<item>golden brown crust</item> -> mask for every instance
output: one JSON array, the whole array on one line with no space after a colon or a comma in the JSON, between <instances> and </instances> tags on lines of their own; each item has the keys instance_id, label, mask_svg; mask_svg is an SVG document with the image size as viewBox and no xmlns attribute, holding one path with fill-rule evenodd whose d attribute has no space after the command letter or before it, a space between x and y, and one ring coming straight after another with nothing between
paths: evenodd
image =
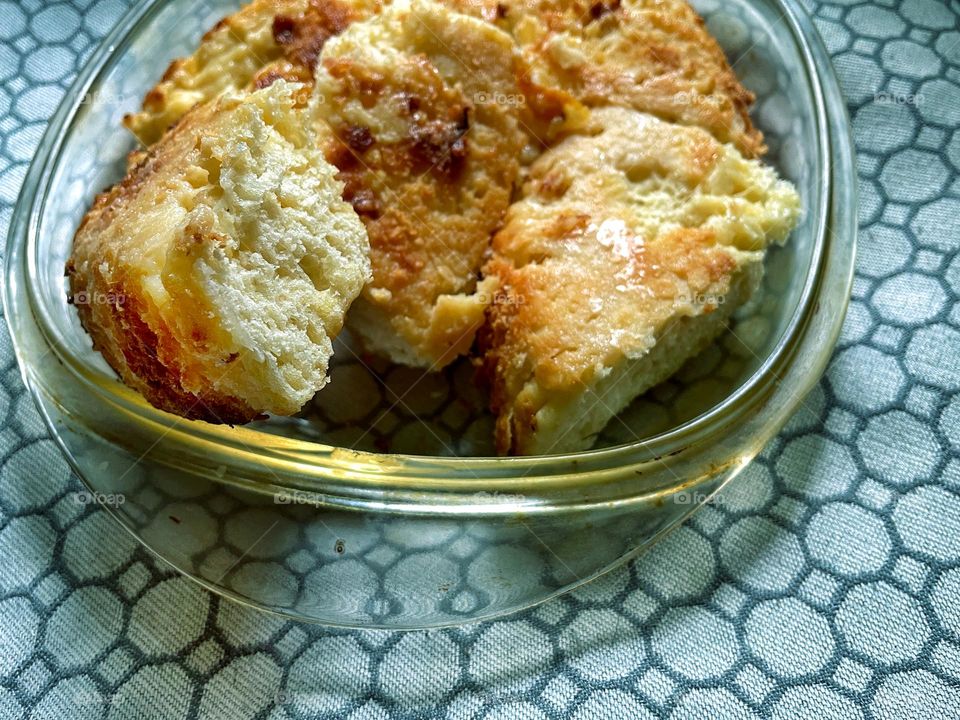
<instances>
[{"instance_id":1,"label":"golden brown crust","mask_svg":"<svg viewBox=\"0 0 960 720\"><path fill-rule=\"evenodd\" d=\"M123 123L146 146L151 145L188 110L197 104L209 101L226 92L266 87L279 78L294 82L310 83L316 62L324 43L357 20L368 17L379 10L380 0L255 0L233 14L222 19L204 35L198 49L189 56L174 60L166 70L160 82L146 94L141 111L127 115Z\"/></svg>"},{"instance_id":2,"label":"golden brown crust","mask_svg":"<svg viewBox=\"0 0 960 720\"><path fill-rule=\"evenodd\" d=\"M147 152L134 154L132 168L122 180L96 197L93 207L83 218L75 236L73 253L67 267L72 303L77 309L82 324L93 340L93 346L128 385L137 390L154 406L189 419L198 419L218 423L245 423L261 414L238 398L226 396L209 387L194 393L184 389L184 380L189 363L173 330L162 316L152 310L139 281L118 255L119 249L101 241L115 222L124 220L129 208L137 204L140 193L152 184L163 182L169 166L177 164L201 129L212 121L212 108L201 107L183 117L164 139ZM206 333L199 323L191 332L200 343ZM212 238L198 237L197 242L212 242ZM229 362L224 362L224 369L229 372Z\"/></svg>"},{"instance_id":3,"label":"golden brown crust","mask_svg":"<svg viewBox=\"0 0 960 720\"><path fill-rule=\"evenodd\" d=\"M186 418L216 423L238 424L248 422L262 415L239 399L219 393L211 388L197 394L183 389L183 369L177 359L178 353L171 346L176 343L169 328L162 324L157 331L151 328L144 319L146 313L141 300L114 281L109 285L99 277L90 282L79 274L70 271L71 301L77 307L82 324L93 340L93 348L101 353L111 367L118 371L126 384L137 390L155 407ZM103 293L96 288L110 287L108 294L115 299L100 307L76 301L77 296L91 297L88 287L94 287L93 294Z\"/></svg>"},{"instance_id":4,"label":"golden brown crust","mask_svg":"<svg viewBox=\"0 0 960 720\"><path fill-rule=\"evenodd\" d=\"M282 54L280 58L268 64L255 74L251 82L254 87L262 88L281 78L294 82L312 83L314 72L324 44L332 37L339 35L353 23L368 17L379 8L380 3L348 2L344 0L310 0L303 12L296 14L276 13L271 23L271 33L275 43L281 50Z\"/></svg>"},{"instance_id":5,"label":"golden brown crust","mask_svg":"<svg viewBox=\"0 0 960 720\"><path fill-rule=\"evenodd\" d=\"M489 241L507 209L519 167L518 156L527 139L519 128L519 109L508 101L517 97L517 59L509 36L471 17L456 14L434 3L416 2L408 9L391 8L370 22L356 25L326 46L316 80L318 134L327 133L326 152L345 184L345 197L363 219L370 239L373 278L351 312L349 323L367 347L403 364L440 368L469 349L488 300L475 294L480 266Z\"/></svg>"},{"instance_id":6,"label":"golden brown crust","mask_svg":"<svg viewBox=\"0 0 960 720\"><path fill-rule=\"evenodd\" d=\"M72 301L96 348L126 383L157 407L188 418L227 423L245 423L265 412L294 412L325 383L326 364L332 351L330 337L339 330L347 307L369 277L368 246L360 221L340 197L342 187L304 130L297 104L303 91L279 82L271 88L239 98L227 97L192 109L148 151L134 156L127 176L99 196L79 226L67 270Z\"/></svg>"},{"instance_id":7,"label":"golden brown crust","mask_svg":"<svg viewBox=\"0 0 960 720\"><path fill-rule=\"evenodd\" d=\"M758 157L765 152L762 135L752 124L748 112L754 98L737 80L716 40L709 34L701 17L683 0L448 0L461 11L476 14L507 29L520 44L529 68L528 83L534 88L550 88L564 90L589 107L616 105L650 113L672 122L704 128L722 142L733 142L746 157Z\"/></svg>"},{"instance_id":8,"label":"golden brown crust","mask_svg":"<svg viewBox=\"0 0 960 720\"><path fill-rule=\"evenodd\" d=\"M444 0L443 4L493 23L510 33L523 49L525 67L519 74L521 121L539 151L553 142L564 130L576 129L576 100L590 106L617 105L633 108L678 123L704 127L722 142L732 142L748 157L757 157L765 151L762 134L753 127L748 113L754 96L738 82L722 51L695 11L683 0ZM381 12L381 0L255 0L207 31L197 52L172 62L161 82L148 92L141 111L125 117L125 125L148 146L189 108L229 90L265 87L277 79L309 83L323 44L356 22Z\"/></svg>"},{"instance_id":9,"label":"golden brown crust","mask_svg":"<svg viewBox=\"0 0 960 720\"><path fill-rule=\"evenodd\" d=\"M795 220L797 201L793 189L755 161L744 160L731 145L721 145L703 130L672 125L630 110L606 107L593 112L591 122L597 135L572 137L542 155L532 166L523 199L511 207L504 227L493 239L493 256L483 270L500 285L479 340L483 355L481 373L490 387L500 452L523 454L577 449L636 394L664 378L665 369L676 369L653 351L676 322L721 312L724 318L740 299L741 276L756 274L766 243L783 239ZM586 413L583 398L617 376L632 377L609 401L609 409L599 402ZM695 327L690 346L679 344L670 353L677 360L687 359L706 336L719 330L723 322L704 322Z\"/></svg>"}]
</instances>

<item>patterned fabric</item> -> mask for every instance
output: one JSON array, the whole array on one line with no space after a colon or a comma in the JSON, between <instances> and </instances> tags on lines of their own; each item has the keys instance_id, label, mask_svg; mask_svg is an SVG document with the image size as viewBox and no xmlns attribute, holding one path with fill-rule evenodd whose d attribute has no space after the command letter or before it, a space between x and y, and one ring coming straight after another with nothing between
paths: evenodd
<instances>
[{"instance_id":1,"label":"patterned fabric","mask_svg":"<svg viewBox=\"0 0 960 720\"><path fill-rule=\"evenodd\" d=\"M100 509L81 503L78 486L24 391L5 332L0 350L0 718L271 718L448 718L452 720L562 718L960 718L960 154L960 4L946 0L838 1L810 5L837 67L853 118L862 187L860 248L854 295L842 339L827 375L783 432L722 496L640 560L566 597L507 620L449 630L408 634L336 631L290 623L219 600L159 565ZM0 226L6 227L26 167L48 120L79 66L128 5L130 0L0 1Z\"/></svg>"}]
</instances>

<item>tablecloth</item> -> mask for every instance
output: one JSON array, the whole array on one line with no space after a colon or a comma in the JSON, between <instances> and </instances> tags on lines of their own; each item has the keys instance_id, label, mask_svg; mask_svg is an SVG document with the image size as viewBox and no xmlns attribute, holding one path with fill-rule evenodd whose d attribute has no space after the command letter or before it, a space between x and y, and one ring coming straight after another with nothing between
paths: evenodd
<instances>
[{"instance_id":1,"label":"tablecloth","mask_svg":"<svg viewBox=\"0 0 960 720\"><path fill-rule=\"evenodd\" d=\"M21 383L9 339L0 338L0 718L210 718L220 720L304 718L594 719L645 718L960 718L960 136L960 2L943 0L883 0L879 2L813 2L808 7L833 57L851 112L861 185L859 256L851 306L839 345L826 375L782 433L724 494L724 502L707 507L642 558L567 596L503 621L430 632L342 631L288 622L216 598L157 562L98 507L77 504L78 483L53 444ZM79 67L132 0L2 1L0 12L0 227L6 227L28 163L49 118Z\"/></svg>"}]
</instances>

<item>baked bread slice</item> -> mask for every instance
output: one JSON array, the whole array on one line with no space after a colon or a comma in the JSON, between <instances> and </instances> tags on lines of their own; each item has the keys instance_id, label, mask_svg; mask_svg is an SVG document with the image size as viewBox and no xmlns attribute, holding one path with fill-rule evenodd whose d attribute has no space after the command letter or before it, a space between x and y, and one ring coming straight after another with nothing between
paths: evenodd
<instances>
[{"instance_id":1,"label":"baked bread slice","mask_svg":"<svg viewBox=\"0 0 960 720\"><path fill-rule=\"evenodd\" d=\"M348 326L367 349L406 365L437 369L469 350L491 298L488 285L477 280L492 235L504 218L518 172L520 154L528 139L520 127L517 83L518 59L512 39L494 26L425 0L396 4L327 42L316 73L313 110L327 158L340 169L347 199L363 219L370 239L373 278L349 313Z\"/></svg>"},{"instance_id":2,"label":"baked bread slice","mask_svg":"<svg viewBox=\"0 0 960 720\"><path fill-rule=\"evenodd\" d=\"M350 315L350 324L369 349L406 365L439 368L469 349L490 297L477 278L483 255L509 204L522 150L531 138L521 130L520 113L526 98L518 91L519 60L512 38L490 24L456 13L434 2L396 3L377 15L379 0L256 0L209 31L195 54L174 62L161 82L146 97L143 110L124 119L127 126L148 146L193 105L226 92L264 87L279 79L311 83L316 70L315 121L327 157L341 169L348 199L362 216L372 239L374 279Z\"/></svg>"},{"instance_id":3,"label":"baked bread slice","mask_svg":"<svg viewBox=\"0 0 960 720\"><path fill-rule=\"evenodd\" d=\"M720 141L732 143L747 157L759 157L765 150L761 133L753 127L748 112L755 97L739 83L718 43L707 30L702 19L685 0L447 0L459 10L479 15L510 32L522 48L528 71L523 80L532 107L537 107L545 89L563 90L588 107L612 105L632 108L678 124L702 127ZM546 110L553 114L557 109L547 104Z\"/></svg>"},{"instance_id":4,"label":"baked bread slice","mask_svg":"<svg viewBox=\"0 0 960 720\"><path fill-rule=\"evenodd\" d=\"M293 414L326 383L333 338L341 328L347 308L369 278L368 244L361 221L341 197L343 187L307 132L299 103L304 88L281 81L264 90L240 96L228 95L190 110L142 159L121 182L99 196L79 227L67 269L73 302L96 348L129 386L141 392L153 405L183 417L241 424L263 413Z\"/></svg>"},{"instance_id":5,"label":"baked bread slice","mask_svg":"<svg viewBox=\"0 0 960 720\"><path fill-rule=\"evenodd\" d=\"M687 0L446 0L442 3L459 12L475 15L508 31L522 48L525 68L519 79L525 129L545 143L552 141L551 126L557 118L576 109L567 93L589 106L615 105L631 107L677 123L704 127L722 142L732 142L749 158L764 153L762 134L752 126L748 112L754 96L740 85L721 49ZM210 28L193 54L173 61L159 83L146 94L142 109L125 117L124 123L147 147L192 107L229 91L266 86L278 78L309 84L324 43L354 22L371 17L381 11L384 0L255 0Z\"/></svg>"},{"instance_id":6,"label":"baked bread slice","mask_svg":"<svg viewBox=\"0 0 960 720\"><path fill-rule=\"evenodd\" d=\"M310 83L318 56L326 40L342 31L354 21L370 16L379 10L380 0L255 0L233 14L224 18L204 35L198 48L190 55L173 61L158 84L146 94L141 110L124 117L124 125L147 147L159 140L163 133L196 104L209 101L227 92L267 86L280 77L292 81Z\"/></svg>"},{"instance_id":7,"label":"baked bread slice","mask_svg":"<svg viewBox=\"0 0 960 720\"><path fill-rule=\"evenodd\" d=\"M278 79L312 84L315 68L323 47L328 39L343 32L350 24L377 15L391 0L254 0L219 22L204 34L198 47L191 55L173 60L157 84L146 93L140 110L124 116L124 124L147 148L194 105L211 100L227 92L263 88ZM523 123L533 138L551 137L551 125L572 99L558 88L533 85L530 73L525 70L520 74ZM493 5L484 13L486 0L443 0L443 4L464 13L483 16L496 12Z\"/></svg>"},{"instance_id":8,"label":"baked bread slice","mask_svg":"<svg viewBox=\"0 0 960 720\"><path fill-rule=\"evenodd\" d=\"M485 274L500 283L485 329L481 332L482 374L490 384L499 453L540 454L585 450L591 446L598 431L637 396L670 375L721 332L729 315L749 297L761 277L764 250L769 243L783 241L798 219L798 197L792 186L756 160L747 160L733 145L720 143L703 129L670 124L649 115L623 108L601 108L591 112L595 134L571 136L533 162L523 198L511 207L504 227L496 236Z\"/></svg>"}]
</instances>

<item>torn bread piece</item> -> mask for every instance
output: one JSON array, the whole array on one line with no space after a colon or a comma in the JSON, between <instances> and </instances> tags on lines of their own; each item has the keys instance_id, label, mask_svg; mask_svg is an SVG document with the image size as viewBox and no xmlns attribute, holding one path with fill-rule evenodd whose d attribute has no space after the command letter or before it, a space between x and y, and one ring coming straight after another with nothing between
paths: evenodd
<instances>
[{"instance_id":1,"label":"torn bread piece","mask_svg":"<svg viewBox=\"0 0 960 720\"><path fill-rule=\"evenodd\" d=\"M163 133L195 105L209 101L227 92L266 87L277 79L310 83L318 56L326 40L342 31L353 22L370 16L379 10L380 0L255 0L233 14L222 19L204 35L198 48L190 55L173 61L158 84L146 94L141 110L124 117L124 125L147 147L159 140Z\"/></svg>"},{"instance_id":2,"label":"torn bread piece","mask_svg":"<svg viewBox=\"0 0 960 720\"><path fill-rule=\"evenodd\" d=\"M486 22L454 12L434 2L416 0L410 4L398 2L370 20L356 24L326 44L316 73L313 108L318 131L328 159L340 169L346 195L364 222L370 238L373 279L349 312L348 326L368 349L405 365L438 369L469 350L492 296L490 283L478 283L479 272L493 232L499 227L510 202L519 167L519 155L528 140L520 126L516 52L512 38Z\"/></svg>"},{"instance_id":3,"label":"torn bread piece","mask_svg":"<svg viewBox=\"0 0 960 720\"><path fill-rule=\"evenodd\" d=\"M308 133L297 102L304 95L302 86L280 82L253 94L229 95L191 110L143 158L121 182L99 196L78 229L68 270L72 300L95 346L124 381L157 407L182 416L214 422L243 423L263 413L293 414L327 382L327 366L347 309L370 277L367 235L354 210L341 199L342 185Z\"/></svg>"},{"instance_id":4,"label":"torn bread piece","mask_svg":"<svg viewBox=\"0 0 960 720\"><path fill-rule=\"evenodd\" d=\"M748 299L761 278L764 250L769 243L783 241L798 219L799 199L793 187L760 162L746 159L733 145L719 143L704 130L666 123L651 115L620 108L601 108L591 112L596 134L570 137L544 154L532 165L523 198L512 206L503 229L494 237L492 258L485 267L486 276L498 280L499 289L480 339L483 375L491 387L498 451L504 454L543 454L588 449L603 426L640 394L670 376L717 335L734 309Z\"/></svg>"},{"instance_id":5,"label":"torn bread piece","mask_svg":"<svg viewBox=\"0 0 960 720\"><path fill-rule=\"evenodd\" d=\"M704 128L721 142L734 144L745 157L759 157L765 150L761 132L753 127L748 112L755 97L739 83L718 43L706 29L704 21L685 0L448 0L454 8L486 18L511 33L521 48L529 70L523 81L531 94L531 106L536 106L536 89L560 89L590 108L609 105L632 108L678 124Z\"/></svg>"},{"instance_id":6,"label":"torn bread piece","mask_svg":"<svg viewBox=\"0 0 960 720\"><path fill-rule=\"evenodd\" d=\"M354 23L377 15L391 0L254 0L233 14L225 17L204 34L198 47L192 54L174 60L156 85L147 92L140 110L124 116L124 125L148 148L194 105L211 100L227 92L260 89L279 79L312 84L317 61L326 42ZM534 151L540 148L539 138L553 137L553 126L561 115L576 104L570 96L557 88L536 85L531 79L531 71L520 71L521 95L508 100L522 104L521 113ZM443 0L442 4L478 16L485 16L484 5L471 5L472 0Z\"/></svg>"}]
</instances>

